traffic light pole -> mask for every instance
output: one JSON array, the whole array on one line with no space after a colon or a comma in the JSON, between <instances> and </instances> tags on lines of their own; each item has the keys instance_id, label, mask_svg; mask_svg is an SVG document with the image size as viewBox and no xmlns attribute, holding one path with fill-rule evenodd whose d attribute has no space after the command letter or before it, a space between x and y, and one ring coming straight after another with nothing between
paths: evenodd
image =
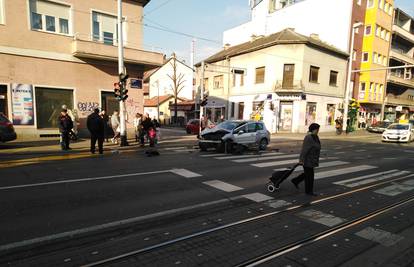
<instances>
[{"instance_id":1,"label":"traffic light pole","mask_svg":"<svg viewBox=\"0 0 414 267\"><path fill-rule=\"evenodd\" d=\"M200 102L201 103L204 97L204 85L205 67L205 63L206 62L202 61L201 66L201 75L200 92ZM203 122L204 108L200 103L200 123L199 122L200 133L201 135L202 124Z\"/></svg>"},{"instance_id":2,"label":"traffic light pole","mask_svg":"<svg viewBox=\"0 0 414 267\"><path fill-rule=\"evenodd\" d=\"M123 29L122 6L122 0L117 0L118 12L118 66L119 81L121 84L121 76L125 75L124 60L123 37ZM119 102L120 118L120 132L121 140L120 145L123 146L127 146L128 144L127 140L126 117L126 109L124 100L120 100Z\"/></svg>"}]
</instances>

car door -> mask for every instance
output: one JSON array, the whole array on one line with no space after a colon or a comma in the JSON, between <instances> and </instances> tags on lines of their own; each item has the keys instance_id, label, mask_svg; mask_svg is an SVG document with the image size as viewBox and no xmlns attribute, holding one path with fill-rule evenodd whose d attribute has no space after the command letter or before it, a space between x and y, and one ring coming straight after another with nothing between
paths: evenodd
<instances>
[{"instance_id":1,"label":"car door","mask_svg":"<svg viewBox=\"0 0 414 267\"><path fill-rule=\"evenodd\" d=\"M253 145L256 144L256 139L257 130L256 123L250 123L247 125L248 135L246 138L248 139L247 142L249 145Z\"/></svg>"},{"instance_id":2,"label":"car door","mask_svg":"<svg viewBox=\"0 0 414 267\"><path fill-rule=\"evenodd\" d=\"M246 124L237 128L233 131L234 141L235 143L242 144L246 144L249 138L248 137L248 131L247 126Z\"/></svg>"}]
</instances>

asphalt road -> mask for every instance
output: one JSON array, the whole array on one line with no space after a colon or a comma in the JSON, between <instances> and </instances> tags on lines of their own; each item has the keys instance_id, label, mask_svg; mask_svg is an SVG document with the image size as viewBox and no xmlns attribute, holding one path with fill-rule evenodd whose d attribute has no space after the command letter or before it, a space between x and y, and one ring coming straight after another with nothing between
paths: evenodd
<instances>
[{"instance_id":1,"label":"asphalt road","mask_svg":"<svg viewBox=\"0 0 414 267\"><path fill-rule=\"evenodd\" d=\"M200 152L193 147L195 141L168 142L159 147L160 156L147 157L142 149L131 148L125 151L109 152L103 156L85 157L70 159L60 158L35 162L26 165L0 168L0 263L12 266L78 266L167 242L175 241L170 245L143 251L140 255L118 260L113 266L233 266L335 226L328 221L338 222L349 221L407 198L414 194L414 145L381 144L376 136L343 140L331 138L322 139L321 167L316 171L315 191L321 195L313 199L303 193L304 184L298 192L287 180L277 192L269 193L265 187L273 170L292 166L297 160L302 141L275 139L268 150L262 153L251 151L241 155L219 155L214 152ZM358 261L375 262L382 247L388 254L380 257L384 263L397 260L402 267L414 263L413 248L413 218L409 215L414 206L411 202L371 219L379 221L370 226L365 222L337 234L266 261L265 266L358 266ZM264 214L260 221L229 228L176 242L183 237ZM372 227L384 236L378 241L371 237L379 234L365 229ZM393 228L390 222L404 216L408 218ZM339 194L346 194L331 200L325 198ZM266 215L275 211L284 211L280 214ZM324 199L319 203L309 203L319 199ZM324 260L328 254L331 260ZM314 219L322 218L323 223ZM300 174L299 170L291 176Z\"/></svg>"}]
</instances>

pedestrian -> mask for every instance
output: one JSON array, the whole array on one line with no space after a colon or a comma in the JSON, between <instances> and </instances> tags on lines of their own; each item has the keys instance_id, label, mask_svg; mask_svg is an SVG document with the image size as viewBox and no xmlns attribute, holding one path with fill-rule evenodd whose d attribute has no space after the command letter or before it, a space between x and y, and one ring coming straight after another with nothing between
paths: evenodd
<instances>
[{"instance_id":1,"label":"pedestrian","mask_svg":"<svg viewBox=\"0 0 414 267\"><path fill-rule=\"evenodd\" d=\"M138 142L140 138L141 134L141 128L142 114L138 113L136 113L136 115L133 121L133 124L135 132L135 138L136 142Z\"/></svg>"},{"instance_id":2,"label":"pedestrian","mask_svg":"<svg viewBox=\"0 0 414 267\"><path fill-rule=\"evenodd\" d=\"M100 114L99 114L102 119L103 119L104 123L104 138L106 142L108 142L108 138L111 137L112 137L112 132L109 121L109 117L106 112L105 110L101 110Z\"/></svg>"},{"instance_id":3,"label":"pedestrian","mask_svg":"<svg viewBox=\"0 0 414 267\"><path fill-rule=\"evenodd\" d=\"M343 129L342 130L343 126L343 117L342 116L338 117L335 121L335 124L336 132L339 136L341 134Z\"/></svg>"},{"instance_id":4,"label":"pedestrian","mask_svg":"<svg viewBox=\"0 0 414 267\"><path fill-rule=\"evenodd\" d=\"M299 164L303 166L304 173L293 179L291 181L297 189L299 184L303 181L305 181L305 194L313 196L317 196L314 192L313 188L314 186L314 168L319 166L319 160L321 148L321 144L318 136L320 125L316 123L312 123L309 127L309 131L304 139L301 153L300 155Z\"/></svg>"},{"instance_id":5,"label":"pedestrian","mask_svg":"<svg viewBox=\"0 0 414 267\"><path fill-rule=\"evenodd\" d=\"M69 143L70 145L70 139L69 134L73 127L73 122L69 115L68 114L66 109L62 109L58 119L59 130L61 134L61 146L62 150L70 150Z\"/></svg>"},{"instance_id":6,"label":"pedestrian","mask_svg":"<svg viewBox=\"0 0 414 267\"><path fill-rule=\"evenodd\" d=\"M103 118L100 116L98 108L95 108L93 113L88 116L87 119L87 127L91 135L91 140L90 151L93 155L95 152L96 141L98 141L98 146L99 154L103 154L103 145L105 133L105 128L104 123L105 125Z\"/></svg>"},{"instance_id":7,"label":"pedestrian","mask_svg":"<svg viewBox=\"0 0 414 267\"><path fill-rule=\"evenodd\" d=\"M113 114L111 117L111 126L114 133L114 137L112 139L112 143L118 144L118 140L120 137L120 127L119 114L117 110L116 109L113 113Z\"/></svg>"},{"instance_id":8,"label":"pedestrian","mask_svg":"<svg viewBox=\"0 0 414 267\"><path fill-rule=\"evenodd\" d=\"M148 135L150 128L153 128L154 126L151 119L150 118L148 113L147 113L143 116L141 124L142 130L141 138L140 142L142 147L145 146L145 139L146 137L148 141L149 140L149 136Z\"/></svg>"},{"instance_id":9,"label":"pedestrian","mask_svg":"<svg viewBox=\"0 0 414 267\"><path fill-rule=\"evenodd\" d=\"M157 144L161 137L161 133L160 128L161 126L159 122L156 118L157 117L154 117L152 122L156 132L155 140L155 144Z\"/></svg>"},{"instance_id":10,"label":"pedestrian","mask_svg":"<svg viewBox=\"0 0 414 267\"><path fill-rule=\"evenodd\" d=\"M71 119L73 123L73 126L69 133L71 140L75 141L78 139L77 134L77 125L78 117L76 111L73 111L67 107L68 106L64 104L63 106L62 104L62 110L66 110L68 115Z\"/></svg>"}]
</instances>

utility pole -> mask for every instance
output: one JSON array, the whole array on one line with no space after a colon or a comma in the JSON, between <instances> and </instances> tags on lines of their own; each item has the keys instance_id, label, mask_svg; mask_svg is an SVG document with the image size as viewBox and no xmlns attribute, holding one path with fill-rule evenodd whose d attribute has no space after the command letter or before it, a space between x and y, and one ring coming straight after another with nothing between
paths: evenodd
<instances>
[{"instance_id":1,"label":"utility pole","mask_svg":"<svg viewBox=\"0 0 414 267\"><path fill-rule=\"evenodd\" d=\"M160 97L159 92L159 80L156 81L157 87L157 119L159 123L160 121L160 111L159 106L160 108L159 97Z\"/></svg>"},{"instance_id":2,"label":"utility pole","mask_svg":"<svg viewBox=\"0 0 414 267\"><path fill-rule=\"evenodd\" d=\"M200 104L204 96L204 85L205 67L205 63L206 62L202 61L201 66L201 75L200 92ZM200 124L199 122L200 129L200 133L201 135L201 131L203 120L202 122L203 118L204 108L201 104L200 106Z\"/></svg>"},{"instance_id":3,"label":"utility pole","mask_svg":"<svg viewBox=\"0 0 414 267\"><path fill-rule=\"evenodd\" d=\"M351 34L351 40L349 56L348 70L347 77L347 84L345 92L344 104L343 123L343 131L347 132L348 111L349 101L349 97L351 90L351 75L352 71L353 55L354 46L355 32L356 28L357 28L363 25L360 21L359 23L357 23L353 24Z\"/></svg>"},{"instance_id":4,"label":"utility pole","mask_svg":"<svg viewBox=\"0 0 414 267\"><path fill-rule=\"evenodd\" d=\"M119 81L121 84L121 77L127 74L124 65L124 61L123 38L123 29L122 6L122 0L118 0L117 2L118 16L117 18L118 22L118 73L120 78ZM121 141L120 145L123 146L127 146L128 144L127 140L126 117L126 109L124 100L119 101L120 107L119 105L120 113L120 129Z\"/></svg>"},{"instance_id":5,"label":"utility pole","mask_svg":"<svg viewBox=\"0 0 414 267\"><path fill-rule=\"evenodd\" d=\"M191 79L192 83L192 86L194 98L195 105L194 103L194 118L196 118L197 103L196 94L194 79L195 75L194 74L194 67L195 49L195 38L193 38L191 44L191 51L190 60L190 64L192 71Z\"/></svg>"}]
</instances>

